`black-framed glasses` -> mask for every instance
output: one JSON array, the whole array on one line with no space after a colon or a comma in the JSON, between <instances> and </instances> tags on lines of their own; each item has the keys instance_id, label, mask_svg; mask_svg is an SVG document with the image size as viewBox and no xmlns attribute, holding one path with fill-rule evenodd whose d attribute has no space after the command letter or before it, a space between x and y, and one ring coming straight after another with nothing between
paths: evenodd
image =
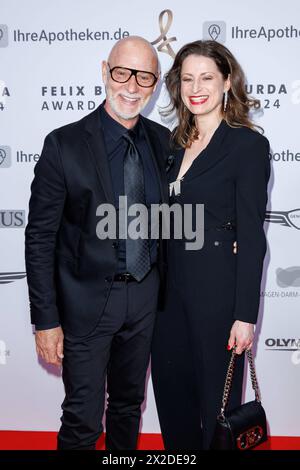
<instances>
[{"instance_id":1,"label":"black-framed glasses","mask_svg":"<svg viewBox=\"0 0 300 470\"><path fill-rule=\"evenodd\" d=\"M116 82L121 83L125 83L130 80L131 77L134 76L137 84L142 87L148 88L154 86L158 79L153 73L147 71L143 71L129 68L116 66L117 67L110 68L110 65L108 64L109 71L112 79Z\"/></svg>"}]
</instances>

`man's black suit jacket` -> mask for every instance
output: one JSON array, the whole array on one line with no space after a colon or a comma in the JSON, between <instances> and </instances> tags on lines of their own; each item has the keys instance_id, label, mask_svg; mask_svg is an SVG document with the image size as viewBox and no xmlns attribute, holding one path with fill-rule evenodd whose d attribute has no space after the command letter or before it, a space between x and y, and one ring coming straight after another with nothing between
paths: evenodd
<instances>
[{"instance_id":1,"label":"man's black suit jacket","mask_svg":"<svg viewBox=\"0 0 300 470\"><path fill-rule=\"evenodd\" d=\"M89 333L97 323L106 303L113 277L117 269L117 242L111 239L101 240L96 236L96 226L99 219L96 214L97 207L104 203L115 204L108 160L105 148L99 108L79 121L65 126L53 131L46 137L41 157L35 167L35 176L32 183L28 222L25 232L25 254L29 291L31 318L32 323L41 328L46 325L60 323L66 331L77 336L83 336ZM168 203L168 191L165 168L169 150L169 130L162 126L141 116L141 121L151 152L159 183L162 203ZM158 255L161 280L161 289L160 298L163 298L164 280L164 264L163 243L160 242Z\"/></svg>"}]
</instances>

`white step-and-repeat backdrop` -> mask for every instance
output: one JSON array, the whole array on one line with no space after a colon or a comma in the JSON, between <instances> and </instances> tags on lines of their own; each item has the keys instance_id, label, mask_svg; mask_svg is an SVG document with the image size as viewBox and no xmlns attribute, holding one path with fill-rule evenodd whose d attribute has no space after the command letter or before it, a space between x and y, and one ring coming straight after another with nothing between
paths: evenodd
<instances>
[{"instance_id":1,"label":"white step-and-repeat backdrop","mask_svg":"<svg viewBox=\"0 0 300 470\"><path fill-rule=\"evenodd\" d=\"M161 0L152 0L148 2L115 0L111 2L99 0L0 0L0 295L0 430L55 430L59 429L60 405L64 395L60 374L55 368L47 367L37 359L29 314L24 255L24 230L28 214L28 202L34 166L39 157L45 135L53 129L79 119L93 110L105 97L101 74L101 61L106 58L115 41L128 35L142 35L158 48L163 74L171 67L173 56L184 43L206 37L223 42L234 53L246 71L248 91L261 100L262 108L257 119L271 143L272 175L270 185L270 197L265 226L269 245L261 291L261 312L257 330L258 338L256 360L263 401L268 417L271 436L300 436L300 307L300 143L299 139L300 97L300 3L296 0L243 1L233 0L204 2L197 0L165 2ZM142 432L160 432L150 379L149 377L142 426ZM167 101L163 85L156 95L156 101L147 112L148 117L161 122L157 107ZM244 398L249 400L252 396L249 379ZM218 286L216 273L216 294Z\"/></svg>"}]
</instances>

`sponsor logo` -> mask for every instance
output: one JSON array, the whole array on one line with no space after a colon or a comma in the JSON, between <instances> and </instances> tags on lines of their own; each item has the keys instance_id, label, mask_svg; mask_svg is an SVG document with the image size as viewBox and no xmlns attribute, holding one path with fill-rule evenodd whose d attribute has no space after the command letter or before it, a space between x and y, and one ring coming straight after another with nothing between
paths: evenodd
<instances>
[{"instance_id":1,"label":"sponsor logo","mask_svg":"<svg viewBox=\"0 0 300 470\"><path fill-rule=\"evenodd\" d=\"M276 271L276 278L277 284L278 286L283 288L292 287L300 287L300 266L292 266L294 267L289 267L285 269L279 267Z\"/></svg>"},{"instance_id":2,"label":"sponsor logo","mask_svg":"<svg viewBox=\"0 0 300 470\"><path fill-rule=\"evenodd\" d=\"M113 31L93 31L89 28L79 31L70 28L64 31L48 31L44 29L37 32L25 32L18 29L13 31L13 41L19 43L42 43L51 46L52 44L68 42L83 42L104 41L108 41L112 40L117 41L130 35L131 34L120 27Z\"/></svg>"},{"instance_id":3,"label":"sponsor logo","mask_svg":"<svg viewBox=\"0 0 300 470\"><path fill-rule=\"evenodd\" d=\"M287 351L296 351L300 349L300 339L290 338L269 338L265 340L265 342L266 350Z\"/></svg>"},{"instance_id":4,"label":"sponsor logo","mask_svg":"<svg viewBox=\"0 0 300 470\"><path fill-rule=\"evenodd\" d=\"M160 34L155 40L151 42L152 46L157 44L157 50L160 52L166 53L174 59L176 54L173 49L170 43L175 41L178 39L175 37L167 38L167 34L172 25L173 19L173 14L171 10L167 9L161 12L159 16L159 24ZM164 25L164 17L166 17L166 22Z\"/></svg>"},{"instance_id":5,"label":"sponsor logo","mask_svg":"<svg viewBox=\"0 0 300 470\"><path fill-rule=\"evenodd\" d=\"M293 290L290 288L300 287L300 266L292 266L284 269L280 267L276 269L275 273L276 285L281 288L278 290L262 291L260 295L263 297L278 299L282 298L289 299L298 299L300 296L299 290Z\"/></svg>"},{"instance_id":6,"label":"sponsor logo","mask_svg":"<svg viewBox=\"0 0 300 470\"><path fill-rule=\"evenodd\" d=\"M231 39L244 40L263 40L269 42L275 39L300 39L300 29L299 29L292 25L286 25L280 28L270 28L262 25L257 28L247 28L235 25L229 29ZM227 29L225 21L211 21L213 20L203 22L203 39L208 39L217 41L222 43L226 43Z\"/></svg>"},{"instance_id":7,"label":"sponsor logo","mask_svg":"<svg viewBox=\"0 0 300 470\"><path fill-rule=\"evenodd\" d=\"M24 278L26 277L26 272L5 272L1 273L0 271L0 285L2 284L6 284L11 283Z\"/></svg>"},{"instance_id":8,"label":"sponsor logo","mask_svg":"<svg viewBox=\"0 0 300 470\"><path fill-rule=\"evenodd\" d=\"M263 25L256 28L244 28L236 25L231 27L231 38L241 40L241 39L252 40L252 39L263 40L269 42L275 39L300 39L300 30L292 25L285 25L280 28L269 28Z\"/></svg>"},{"instance_id":9,"label":"sponsor logo","mask_svg":"<svg viewBox=\"0 0 300 470\"><path fill-rule=\"evenodd\" d=\"M279 225L300 230L300 208L289 211L268 211L266 212L265 221L271 223L279 224Z\"/></svg>"},{"instance_id":10,"label":"sponsor logo","mask_svg":"<svg viewBox=\"0 0 300 470\"><path fill-rule=\"evenodd\" d=\"M40 153L29 153L25 152L22 150L18 150L16 153L16 162L19 163L33 163L37 163L40 157ZM0 169L3 168L7 168L11 167L12 163L12 155L11 148L8 146L0 146Z\"/></svg>"},{"instance_id":11,"label":"sponsor logo","mask_svg":"<svg viewBox=\"0 0 300 470\"><path fill-rule=\"evenodd\" d=\"M0 146L0 168L9 168L11 165L11 150L9 146Z\"/></svg>"},{"instance_id":12,"label":"sponsor logo","mask_svg":"<svg viewBox=\"0 0 300 470\"><path fill-rule=\"evenodd\" d=\"M290 338L269 338L265 340L265 350L269 351L284 352L288 352L292 353L290 357L293 365L298 366L300 363L300 339Z\"/></svg>"},{"instance_id":13,"label":"sponsor logo","mask_svg":"<svg viewBox=\"0 0 300 470\"><path fill-rule=\"evenodd\" d=\"M207 21L203 23L203 39L208 40L212 40L217 41L221 43L225 43L226 41L226 23L223 21Z\"/></svg>"},{"instance_id":14,"label":"sponsor logo","mask_svg":"<svg viewBox=\"0 0 300 470\"><path fill-rule=\"evenodd\" d=\"M25 227L25 210L0 210L0 228L21 228Z\"/></svg>"}]
</instances>

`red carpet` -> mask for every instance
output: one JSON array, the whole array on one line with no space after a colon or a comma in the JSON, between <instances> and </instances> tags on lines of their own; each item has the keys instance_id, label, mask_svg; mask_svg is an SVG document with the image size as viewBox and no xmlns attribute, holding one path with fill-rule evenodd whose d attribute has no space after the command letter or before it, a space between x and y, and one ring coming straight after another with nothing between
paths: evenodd
<instances>
[{"instance_id":1,"label":"red carpet","mask_svg":"<svg viewBox=\"0 0 300 470\"><path fill-rule=\"evenodd\" d=\"M9 431L0 431L0 450L54 450L56 447L56 432ZM269 442L263 444L256 449L258 450L300 450L300 437L270 437ZM141 450L163 450L163 442L160 434L141 434L139 440L139 444L138 448ZM97 449L104 449L104 437L101 437L97 445Z\"/></svg>"}]
</instances>

